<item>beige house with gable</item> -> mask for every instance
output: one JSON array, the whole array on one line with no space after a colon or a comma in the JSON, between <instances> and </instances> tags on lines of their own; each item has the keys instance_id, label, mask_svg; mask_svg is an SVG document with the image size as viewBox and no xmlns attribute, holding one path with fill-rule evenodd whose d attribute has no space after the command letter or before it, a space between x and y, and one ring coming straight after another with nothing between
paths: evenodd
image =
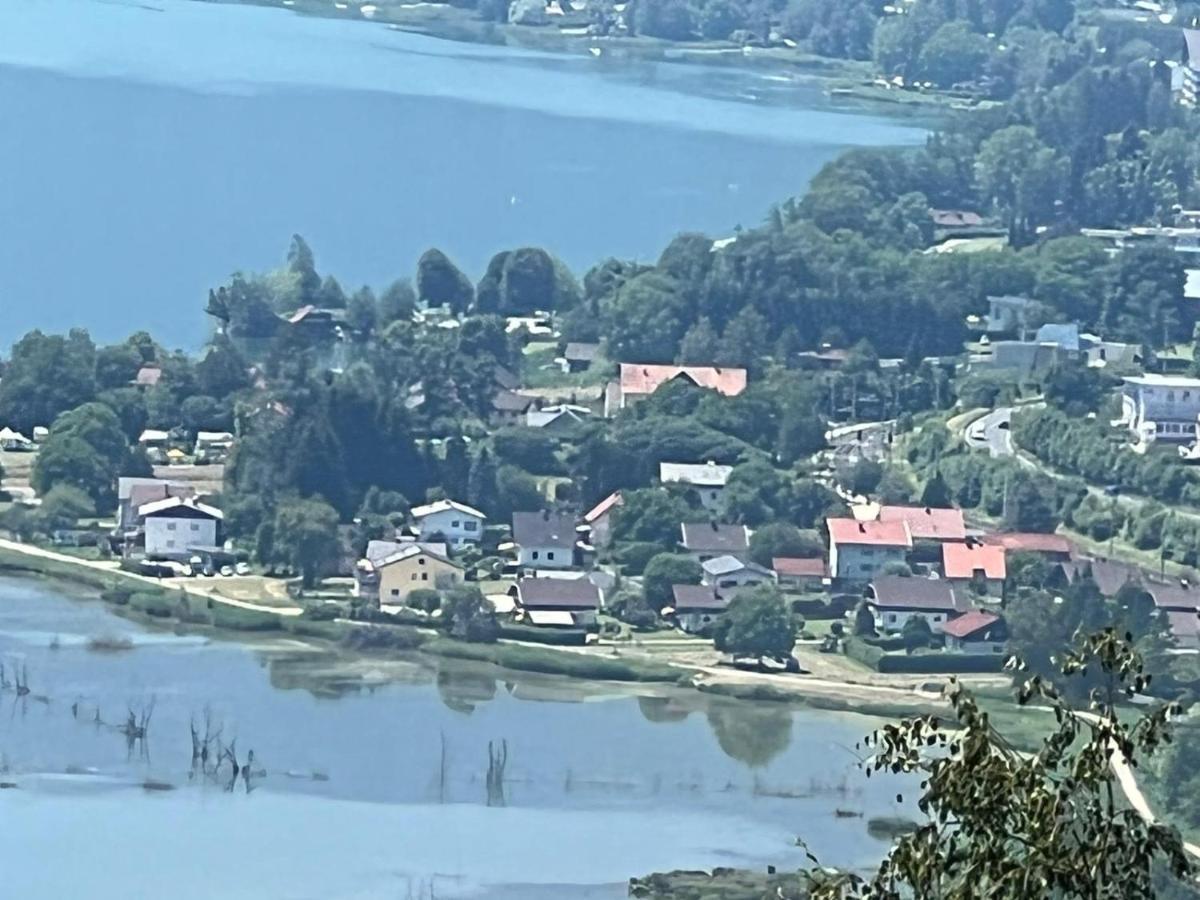
<instances>
[{"instance_id":1,"label":"beige house with gable","mask_svg":"<svg viewBox=\"0 0 1200 900\"><path fill-rule=\"evenodd\" d=\"M403 603L410 592L420 589L445 590L463 581L463 567L444 556L418 544L407 545L376 563L374 567L379 579L379 603L393 605Z\"/></svg>"}]
</instances>

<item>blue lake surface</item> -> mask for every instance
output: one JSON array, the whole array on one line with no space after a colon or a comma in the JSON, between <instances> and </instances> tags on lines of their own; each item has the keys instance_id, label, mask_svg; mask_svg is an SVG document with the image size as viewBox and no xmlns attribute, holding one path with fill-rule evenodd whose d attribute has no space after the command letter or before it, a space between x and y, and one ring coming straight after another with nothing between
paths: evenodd
<instances>
[{"instance_id":1,"label":"blue lake surface","mask_svg":"<svg viewBox=\"0 0 1200 900\"><path fill-rule=\"evenodd\" d=\"M2 895L36 900L129 898L373 898L469 896L503 900L617 900L629 876L673 868L805 866L799 835L825 863L857 867L872 864L886 849L865 830L869 817L909 812L894 801L908 781L862 775L852 746L876 724L867 717L726 700L676 688L590 684L424 657L354 660L266 636L241 644L150 630L115 616L100 601L50 582L0 577L0 657L9 687L0 687L0 781L18 785L0 793ZM196 773L191 763L190 722L204 730L205 713L244 763L251 749L264 774L249 785ZM489 741L509 747L503 789L497 797L486 786ZM130 745L116 727L132 709L140 716L153 703L147 741ZM87 647L97 637L129 639L131 650L105 653ZM25 671L32 694L18 698L11 687L15 671ZM145 790L148 779L172 790Z\"/></svg>"},{"instance_id":2,"label":"blue lake surface","mask_svg":"<svg viewBox=\"0 0 1200 900\"><path fill-rule=\"evenodd\" d=\"M844 146L911 144L924 136L913 124L835 110L814 85L752 71L564 56L458 43L394 31L378 24L307 18L287 11L181 0L128 3L99 0L6 0L0 6L0 334L1 348L32 327L55 331L82 324L106 341L145 328L170 344L195 348L207 333L202 307L208 291L235 270L264 270L280 263L293 232L308 238L323 272L335 274L347 289L410 275L423 249L440 246L476 277L497 250L528 244L545 245L579 272L608 255L652 260L676 232L695 229L721 236L762 220L771 204L800 192L817 169Z\"/></svg>"}]
</instances>

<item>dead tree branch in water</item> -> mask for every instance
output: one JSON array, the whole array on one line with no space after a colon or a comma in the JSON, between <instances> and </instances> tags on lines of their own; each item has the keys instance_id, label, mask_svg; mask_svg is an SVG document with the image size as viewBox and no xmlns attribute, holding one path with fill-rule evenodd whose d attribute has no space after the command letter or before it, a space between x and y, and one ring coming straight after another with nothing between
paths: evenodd
<instances>
[{"instance_id":1,"label":"dead tree branch in water","mask_svg":"<svg viewBox=\"0 0 1200 900\"><path fill-rule=\"evenodd\" d=\"M488 752L489 762L486 779L487 795L487 806L502 806L506 805L504 790L505 771L508 759L508 749L507 740L503 738L497 747L493 742L488 741Z\"/></svg>"}]
</instances>

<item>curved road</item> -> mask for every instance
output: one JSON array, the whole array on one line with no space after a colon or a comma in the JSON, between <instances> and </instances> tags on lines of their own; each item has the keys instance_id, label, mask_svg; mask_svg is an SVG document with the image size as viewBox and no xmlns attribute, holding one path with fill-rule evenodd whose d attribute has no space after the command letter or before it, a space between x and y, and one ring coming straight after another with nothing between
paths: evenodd
<instances>
[{"instance_id":1,"label":"curved road","mask_svg":"<svg viewBox=\"0 0 1200 900\"><path fill-rule=\"evenodd\" d=\"M988 449L990 457L1003 457L1012 456L1014 452L1010 429L1011 419L1013 411L1012 407L1004 407L993 410L965 427L964 438L968 446L977 449Z\"/></svg>"}]
</instances>

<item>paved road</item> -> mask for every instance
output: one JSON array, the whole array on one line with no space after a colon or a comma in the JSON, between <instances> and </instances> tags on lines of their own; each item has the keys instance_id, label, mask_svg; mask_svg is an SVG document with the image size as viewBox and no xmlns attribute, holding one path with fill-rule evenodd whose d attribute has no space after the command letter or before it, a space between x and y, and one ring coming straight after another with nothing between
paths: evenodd
<instances>
[{"instance_id":1,"label":"paved road","mask_svg":"<svg viewBox=\"0 0 1200 900\"><path fill-rule=\"evenodd\" d=\"M988 449L990 457L1003 457L1012 456L1014 452L1010 429L1011 417L1014 410L1010 407L1003 407L992 411L968 425L963 435L968 445L977 449Z\"/></svg>"}]
</instances>

